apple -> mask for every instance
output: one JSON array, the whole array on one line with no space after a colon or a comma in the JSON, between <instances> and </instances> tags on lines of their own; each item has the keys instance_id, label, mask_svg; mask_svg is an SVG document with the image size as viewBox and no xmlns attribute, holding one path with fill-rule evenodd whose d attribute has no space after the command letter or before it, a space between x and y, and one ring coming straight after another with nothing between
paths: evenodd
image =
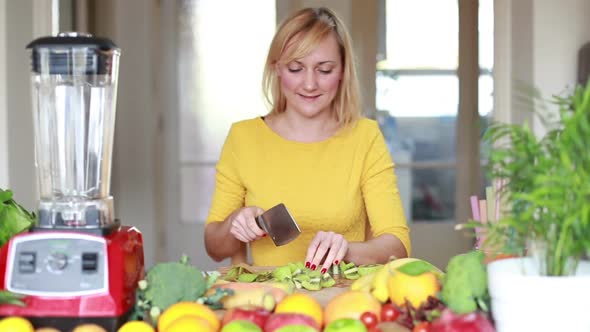
<instances>
[{"instance_id":1,"label":"apple","mask_svg":"<svg viewBox=\"0 0 590 332\"><path fill-rule=\"evenodd\" d=\"M295 324L297 325L286 325L274 331L277 332L316 332L319 330L318 329L311 327L307 325Z\"/></svg>"},{"instance_id":2,"label":"apple","mask_svg":"<svg viewBox=\"0 0 590 332\"><path fill-rule=\"evenodd\" d=\"M311 317L307 315L295 313L275 313L269 317L264 327L264 332L277 332L280 328L292 325L305 325L313 329L313 331L320 331L320 328L315 320ZM294 330L297 331L307 331L301 330Z\"/></svg>"},{"instance_id":3,"label":"apple","mask_svg":"<svg viewBox=\"0 0 590 332\"><path fill-rule=\"evenodd\" d=\"M335 320L330 323L325 327L324 332L367 332L367 328L363 322L357 319L351 318L341 318Z\"/></svg>"},{"instance_id":4,"label":"apple","mask_svg":"<svg viewBox=\"0 0 590 332\"><path fill-rule=\"evenodd\" d=\"M252 322L262 329L263 329L268 319L271 315L271 312L263 308L257 307L251 308L236 308L230 309L224 314L222 322L222 326L224 326L232 321L237 320L246 320Z\"/></svg>"},{"instance_id":5,"label":"apple","mask_svg":"<svg viewBox=\"0 0 590 332\"><path fill-rule=\"evenodd\" d=\"M220 332L262 332L262 330L258 325L253 322L248 320L238 319L237 320L233 320L230 322L224 325Z\"/></svg>"}]
</instances>

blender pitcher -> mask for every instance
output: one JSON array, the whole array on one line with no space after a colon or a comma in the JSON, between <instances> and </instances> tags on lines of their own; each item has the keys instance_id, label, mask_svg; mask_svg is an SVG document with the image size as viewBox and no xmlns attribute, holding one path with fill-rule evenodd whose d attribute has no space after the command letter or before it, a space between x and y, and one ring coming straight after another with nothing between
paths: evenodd
<instances>
[{"instance_id":1,"label":"blender pitcher","mask_svg":"<svg viewBox=\"0 0 590 332\"><path fill-rule=\"evenodd\" d=\"M111 160L113 145L118 69L120 51L111 40L78 33L62 33L56 36L36 39L27 46L31 53L32 65L31 77L35 139L35 157L40 198L38 208L39 228L50 228L101 229L115 226L113 199L110 193Z\"/></svg>"}]
</instances>

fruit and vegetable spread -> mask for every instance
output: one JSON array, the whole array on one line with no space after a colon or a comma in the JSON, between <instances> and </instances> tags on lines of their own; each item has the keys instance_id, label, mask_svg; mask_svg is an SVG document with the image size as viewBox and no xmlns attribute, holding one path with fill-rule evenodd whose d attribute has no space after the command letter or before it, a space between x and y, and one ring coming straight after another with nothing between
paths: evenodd
<instances>
[{"instance_id":1,"label":"fruit and vegetable spread","mask_svg":"<svg viewBox=\"0 0 590 332\"><path fill-rule=\"evenodd\" d=\"M242 264L231 267L225 274L204 274L184 256L177 262L158 263L147 272L145 279L139 282L135 316L120 328L118 332L188 332L192 331L215 332L358 332L417 331L445 332L449 331L488 332L495 331L488 312L487 278L483 252L473 251L451 258L444 272L426 261L415 258L395 259L385 264L358 266L352 263L341 263L323 274L305 267L301 261L269 269L261 269ZM34 331L24 318L10 317L0 321L0 327L4 324L21 326L17 331ZM326 301L320 301L318 295L331 290L338 290ZM78 331L104 331L99 328Z\"/></svg>"}]
</instances>

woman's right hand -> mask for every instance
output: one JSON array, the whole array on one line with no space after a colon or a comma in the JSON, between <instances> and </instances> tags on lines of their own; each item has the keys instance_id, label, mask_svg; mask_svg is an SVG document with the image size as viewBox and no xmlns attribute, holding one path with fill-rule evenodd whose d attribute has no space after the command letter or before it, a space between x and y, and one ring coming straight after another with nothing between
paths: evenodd
<instances>
[{"instance_id":1,"label":"woman's right hand","mask_svg":"<svg viewBox=\"0 0 590 332\"><path fill-rule=\"evenodd\" d=\"M251 206L249 207L244 207L237 210L228 217L227 222L231 223L230 232L237 240L248 243L266 236L266 234L257 224L255 218L263 213L265 211L259 207Z\"/></svg>"}]
</instances>

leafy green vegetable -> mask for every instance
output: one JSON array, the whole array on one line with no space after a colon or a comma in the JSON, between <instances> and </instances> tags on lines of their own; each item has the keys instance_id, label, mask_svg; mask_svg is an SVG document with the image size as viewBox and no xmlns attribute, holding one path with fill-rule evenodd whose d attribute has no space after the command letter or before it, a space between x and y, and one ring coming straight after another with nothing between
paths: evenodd
<instances>
[{"instance_id":1,"label":"leafy green vegetable","mask_svg":"<svg viewBox=\"0 0 590 332\"><path fill-rule=\"evenodd\" d=\"M17 234L27 230L35 223L35 215L29 212L16 202L13 198L13 192L10 190L2 190L0 187L0 246L4 245L10 238Z\"/></svg>"},{"instance_id":2,"label":"leafy green vegetable","mask_svg":"<svg viewBox=\"0 0 590 332\"><path fill-rule=\"evenodd\" d=\"M0 305L4 304L8 304L20 306L25 306L24 302L20 300L25 296L18 294L17 294L7 291L0 291Z\"/></svg>"},{"instance_id":3,"label":"leafy green vegetable","mask_svg":"<svg viewBox=\"0 0 590 332\"><path fill-rule=\"evenodd\" d=\"M454 312L458 314L465 314L475 311L479 308L487 312L487 304L489 297L487 289L487 276L486 267L484 261L485 256L483 252L479 251L472 251L467 253L455 256L450 259L447 268L446 274L443 279L441 295L441 300Z\"/></svg>"}]
</instances>

